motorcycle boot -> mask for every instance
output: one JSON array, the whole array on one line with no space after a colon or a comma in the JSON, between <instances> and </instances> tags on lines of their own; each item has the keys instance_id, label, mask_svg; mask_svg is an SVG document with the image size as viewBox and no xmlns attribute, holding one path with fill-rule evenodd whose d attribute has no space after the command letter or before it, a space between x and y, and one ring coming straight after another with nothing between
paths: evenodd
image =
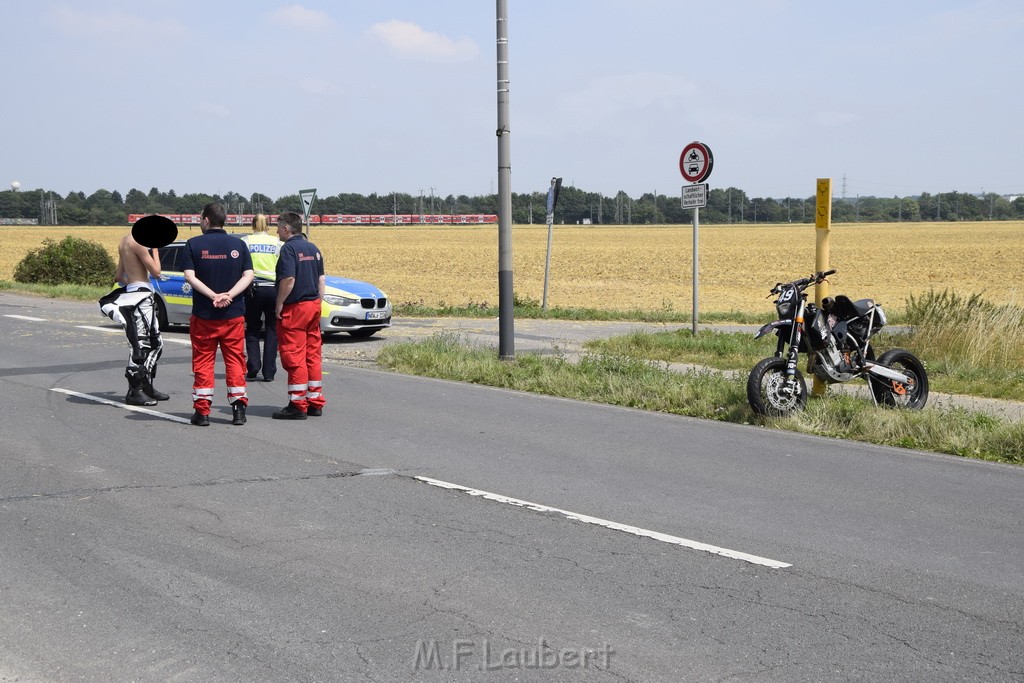
<instances>
[{"instance_id":1,"label":"motorcycle boot","mask_svg":"<svg viewBox=\"0 0 1024 683\"><path fill-rule=\"evenodd\" d=\"M126 372L126 378L128 379L129 389L125 398L126 405L143 406L153 406L157 404L157 400L145 394L143 390L143 378L135 373Z\"/></svg>"},{"instance_id":2,"label":"motorcycle boot","mask_svg":"<svg viewBox=\"0 0 1024 683\"><path fill-rule=\"evenodd\" d=\"M169 400L170 396L169 395L158 390L153 386L151 378L147 375L144 375L141 387L144 394L157 401L164 401Z\"/></svg>"}]
</instances>

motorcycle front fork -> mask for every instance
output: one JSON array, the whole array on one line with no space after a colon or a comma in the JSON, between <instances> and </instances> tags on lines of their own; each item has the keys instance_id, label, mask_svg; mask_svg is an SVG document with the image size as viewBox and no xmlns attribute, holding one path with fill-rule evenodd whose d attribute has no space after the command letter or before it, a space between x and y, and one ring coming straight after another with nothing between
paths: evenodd
<instances>
[{"instance_id":1,"label":"motorcycle front fork","mask_svg":"<svg viewBox=\"0 0 1024 683\"><path fill-rule=\"evenodd\" d=\"M786 358L787 362L786 367L786 374L785 389L789 395L793 395L796 391L797 384L796 379L796 375L799 358L798 346L799 344L799 335L796 340L791 340ZM779 356L783 355L780 348Z\"/></svg>"}]
</instances>

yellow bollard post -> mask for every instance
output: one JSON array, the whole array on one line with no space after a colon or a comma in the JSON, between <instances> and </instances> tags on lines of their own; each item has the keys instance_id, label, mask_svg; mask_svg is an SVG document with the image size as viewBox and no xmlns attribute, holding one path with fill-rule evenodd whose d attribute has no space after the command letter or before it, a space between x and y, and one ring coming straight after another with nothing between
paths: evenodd
<instances>
[{"instance_id":1,"label":"yellow bollard post","mask_svg":"<svg viewBox=\"0 0 1024 683\"><path fill-rule=\"evenodd\" d=\"M829 235L831 220L831 208L832 198L830 178L818 178L816 188L816 216L815 225L816 231L815 270L820 273L829 269ZM823 282L816 285L815 292L815 302L820 307L823 301L828 295L828 282ZM827 385L815 376L813 380L812 395L821 396L826 393Z\"/></svg>"}]
</instances>

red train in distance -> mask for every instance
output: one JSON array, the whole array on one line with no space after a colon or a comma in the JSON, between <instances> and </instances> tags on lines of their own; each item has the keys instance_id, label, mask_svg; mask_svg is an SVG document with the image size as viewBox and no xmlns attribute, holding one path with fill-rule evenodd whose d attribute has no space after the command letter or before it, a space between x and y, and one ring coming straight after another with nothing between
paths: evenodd
<instances>
[{"instance_id":1,"label":"red train in distance","mask_svg":"<svg viewBox=\"0 0 1024 683\"><path fill-rule=\"evenodd\" d=\"M498 224L498 216L493 214L437 214L431 215L405 214L310 214L309 225L467 225ZM200 225L200 214L158 214L173 221L179 225ZM255 214L228 214L225 225L230 226L250 226ZM133 224L147 214L128 214L128 223ZM277 224L277 214L269 214L267 217L271 224Z\"/></svg>"}]
</instances>

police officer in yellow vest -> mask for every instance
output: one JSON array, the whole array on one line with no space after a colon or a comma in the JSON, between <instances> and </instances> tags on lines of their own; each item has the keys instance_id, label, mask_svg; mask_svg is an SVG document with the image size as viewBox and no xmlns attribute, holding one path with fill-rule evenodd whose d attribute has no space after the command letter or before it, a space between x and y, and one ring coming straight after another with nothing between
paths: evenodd
<instances>
[{"instance_id":1,"label":"police officer in yellow vest","mask_svg":"<svg viewBox=\"0 0 1024 683\"><path fill-rule=\"evenodd\" d=\"M251 256L255 277L246 299L245 330L247 365L247 380L255 380L262 369L263 381L273 381L277 369L276 360L278 349L275 312L276 300L276 266L282 242L269 231L267 215L257 214L252 221L252 234L243 237ZM261 355L260 342L261 332L264 339L264 346Z\"/></svg>"}]
</instances>

